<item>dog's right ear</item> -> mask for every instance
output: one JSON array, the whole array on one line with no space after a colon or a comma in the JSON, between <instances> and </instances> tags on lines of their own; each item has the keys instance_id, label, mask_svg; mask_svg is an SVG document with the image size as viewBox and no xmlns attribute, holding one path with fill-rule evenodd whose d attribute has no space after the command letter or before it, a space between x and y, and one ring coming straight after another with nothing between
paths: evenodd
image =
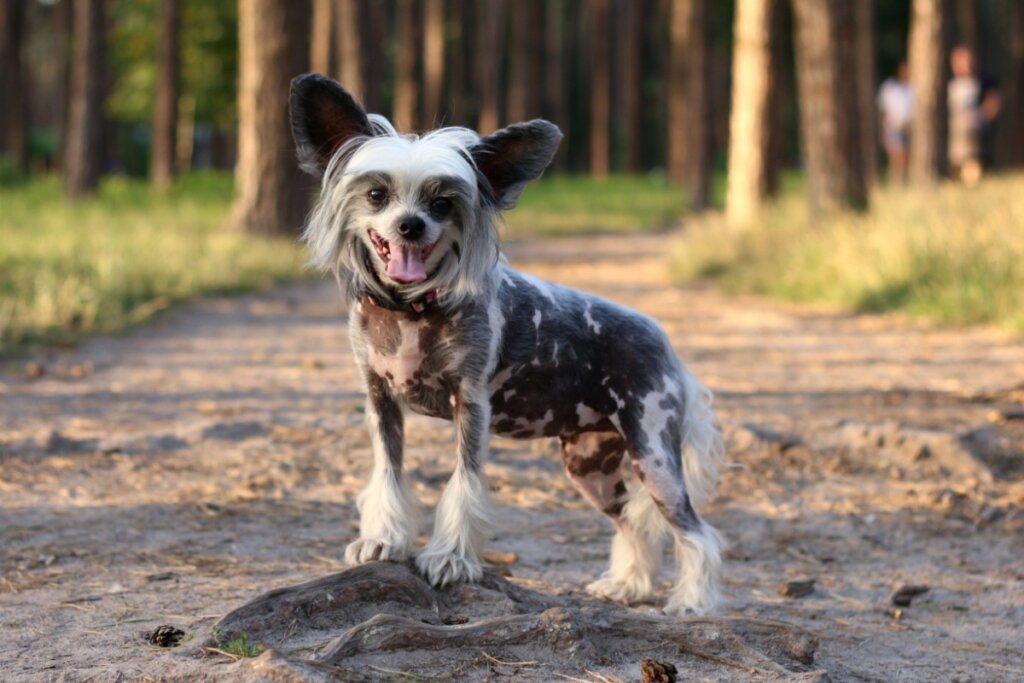
<instances>
[{"instance_id":1,"label":"dog's right ear","mask_svg":"<svg viewBox=\"0 0 1024 683\"><path fill-rule=\"evenodd\" d=\"M321 176L339 147L354 137L372 135L367 114L351 95L334 80L318 74L302 74L291 81L289 102L291 125L301 167L312 175Z\"/></svg>"}]
</instances>

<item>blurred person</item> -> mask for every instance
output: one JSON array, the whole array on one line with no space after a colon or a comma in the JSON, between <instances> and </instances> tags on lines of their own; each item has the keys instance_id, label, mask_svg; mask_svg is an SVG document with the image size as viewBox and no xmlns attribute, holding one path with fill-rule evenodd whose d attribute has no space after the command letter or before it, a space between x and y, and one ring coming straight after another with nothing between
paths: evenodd
<instances>
[{"instance_id":1,"label":"blurred person","mask_svg":"<svg viewBox=\"0 0 1024 683\"><path fill-rule=\"evenodd\" d=\"M913 116L915 97L913 89L909 81L909 68L905 60L898 65L895 75L888 78L882 83L877 96L877 104L881 118L881 129L882 144L888 157L890 177L891 181L906 183L910 129Z\"/></svg>"},{"instance_id":2,"label":"blurred person","mask_svg":"<svg viewBox=\"0 0 1024 683\"><path fill-rule=\"evenodd\" d=\"M952 77L948 85L949 136L948 151L951 176L969 185L976 185L982 174L981 151L981 140L983 128L994 120L1000 110L1000 97L994 83L977 76L974 55L967 46L957 46L951 51L950 60Z\"/></svg>"}]
</instances>

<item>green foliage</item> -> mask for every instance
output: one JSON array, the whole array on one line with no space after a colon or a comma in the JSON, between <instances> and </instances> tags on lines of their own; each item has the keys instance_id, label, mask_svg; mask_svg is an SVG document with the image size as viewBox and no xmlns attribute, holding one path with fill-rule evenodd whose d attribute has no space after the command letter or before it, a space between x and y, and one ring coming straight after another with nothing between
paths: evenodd
<instances>
[{"instance_id":1,"label":"green foliage","mask_svg":"<svg viewBox=\"0 0 1024 683\"><path fill-rule=\"evenodd\" d=\"M729 290L759 293L794 301L831 303L856 311L902 311L950 324L995 323L1024 332L1024 234L1016 227L1024 224L1024 175L989 178L976 189L947 184L931 192L883 190L872 196L872 212L865 215L838 214L812 223L802 196L788 196L766 212L760 224L740 227L726 225L722 218L710 218L693 224L673 254L673 271L678 279L712 278Z\"/></svg>"},{"instance_id":2,"label":"green foliage","mask_svg":"<svg viewBox=\"0 0 1024 683\"><path fill-rule=\"evenodd\" d=\"M196 120L207 122L218 128L225 128L234 124L237 87L237 2L230 0L184 0L181 14L182 106L186 108L194 107ZM115 88L107 103L107 110L116 119L122 122L148 124L151 119L155 87L158 32L156 0L114 0L113 15L115 19L110 37L111 64L115 75Z\"/></svg>"},{"instance_id":3,"label":"green foliage","mask_svg":"<svg viewBox=\"0 0 1024 683\"><path fill-rule=\"evenodd\" d=\"M530 234L543 235L559 235L585 233L626 233L665 228L676 220L686 207L683 190L669 185L662 177L615 175L603 180L585 176L570 176L560 175L546 178L527 187L517 207L505 214L509 237L516 237Z\"/></svg>"},{"instance_id":4,"label":"green foliage","mask_svg":"<svg viewBox=\"0 0 1024 683\"><path fill-rule=\"evenodd\" d=\"M219 627L214 627L212 633L215 646L222 651L238 657L255 657L261 654L263 648L258 644L249 642L249 634L244 631L234 638L226 639L221 631Z\"/></svg>"},{"instance_id":5,"label":"green foliage","mask_svg":"<svg viewBox=\"0 0 1024 683\"><path fill-rule=\"evenodd\" d=\"M95 198L74 205L64 202L59 182L52 178L36 180L18 188L0 188L0 233L5 237L0 243L0 354L37 342L67 342L91 331L114 332L145 319L169 305L201 294L236 292L267 287L275 282L300 276L305 255L292 239L261 239L231 231L226 226L232 195L232 181L227 174L204 173L186 176L165 196L153 194L145 182L116 177L106 180Z\"/></svg>"}]
</instances>

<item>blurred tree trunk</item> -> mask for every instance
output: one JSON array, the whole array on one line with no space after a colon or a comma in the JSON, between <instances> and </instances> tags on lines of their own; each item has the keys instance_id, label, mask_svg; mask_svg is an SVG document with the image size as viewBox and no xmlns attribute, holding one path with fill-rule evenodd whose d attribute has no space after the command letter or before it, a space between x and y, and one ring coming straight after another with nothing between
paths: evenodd
<instances>
[{"instance_id":1,"label":"blurred tree trunk","mask_svg":"<svg viewBox=\"0 0 1024 683\"><path fill-rule=\"evenodd\" d=\"M4 102L0 109L0 153L10 156L22 171L28 171L28 101L26 67L22 58L23 39L27 31L26 3L21 0L0 0L0 90L4 95Z\"/></svg>"},{"instance_id":2,"label":"blurred tree trunk","mask_svg":"<svg viewBox=\"0 0 1024 683\"><path fill-rule=\"evenodd\" d=\"M587 7L590 21L589 50L591 68L590 91L591 128L590 133L590 172L594 177L602 178L607 176L609 169L610 139L610 63L609 45L610 41L609 4L608 0L588 0Z\"/></svg>"},{"instance_id":3,"label":"blurred tree trunk","mask_svg":"<svg viewBox=\"0 0 1024 683\"><path fill-rule=\"evenodd\" d=\"M937 182L944 168L946 137L945 133L946 101L946 14L943 0L913 0L909 45L909 64L911 84L915 92L915 104L908 164L908 172L911 183L921 186L928 186Z\"/></svg>"},{"instance_id":4,"label":"blurred tree trunk","mask_svg":"<svg viewBox=\"0 0 1024 683\"><path fill-rule=\"evenodd\" d=\"M569 118L567 113L565 92L564 49L563 37L566 29L564 0L546 0L544 27L545 32L544 61L544 114L561 129L567 139L569 136ZM563 152L555 155L554 166L561 170L566 167L568 155Z\"/></svg>"},{"instance_id":5,"label":"blurred tree trunk","mask_svg":"<svg viewBox=\"0 0 1024 683\"><path fill-rule=\"evenodd\" d=\"M58 170L64 173L70 115L71 70L73 23L73 11L68 2L60 2L53 9L51 30L54 37L55 62L57 67L56 84L59 117L58 144L56 163Z\"/></svg>"},{"instance_id":6,"label":"blurred tree trunk","mask_svg":"<svg viewBox=\"0 0 1024 683\"><path fill-rule=\"evenodd\" d=\"M450 113L450 124L461 126L470 126L470 115L471 103L475 97L474 89L475 81L469 77L470 70L467 63L472 53L472 44L470 40L473 35L473 25L476 12L474 3L469 0L449 0L449 14L458 27L456 39L451 42L451 49L446 52L445 84L444 91L449 94L445 105Z\"/></svg>"},{"instance_id":7,"label":"blurred tree trunk","mask_svg":"<svg viewBox=\"0 0 1024 683\"><path fill-rule=\"evenodd\" d=\"M335 38L334 28L335 26L336 0L312 0L312 19L310 49L310 71L329 76L336 76L333 59Z\"/></svg>"},{"instance_id":8,"label":"blurred tree trunk","mask_svg":"<svg viewBox=\"0 0 1024 683\"><path fill-rule=\"evenodd\" d=\"M867 198L859 121L857 81L851 75L855 74L855 48L852 0L792 0L796 25L796 52L801 127L809 195L812 211L828 210L840 208L866 208Z\"/></svg>"},{"instance_id":9,"label":"blurred tree trunk","mask_svg":"<svg viewBox=\"0 0 1024 683\"><path fill-rule=\"evenodd\" d=\"M344 87L361 102L363 101L364 89L362 71L360 24L359 11L356 0L337 0L334 16L335 53L336 63L334 70Z\"/></svg>"},{"instance_id":10,"label":"blurred tree trunk","mask_svg":"<svg viewBox=\"0 0 1024 683\"><path fill-rule=\"evenodd\" d=\"M770 146L772 62L772 28L775 0L737 0L735 20L732 90L732 107L730 119L728 178L726 213L729 222L746 224L757 216L767 195L770 158Z\"/></svg>"},{"instance_id":11,"label":"blurred tree trunk","mask_svg":"<svg viewBox=\"0 0 1024 683\"><path fill-rule=\"evenodd\" d=\"M417 130L418 123L416 114L419 95L417 72L417 59L419 36L414 0L398 0L396 11L397 33L397 55L395 69L395 87L393 121L400 131L411 132Z\"/></svg>"},{"instance_id":12,"label":"blurred tree trunk","mask_svg":"<svg viewBox=\"0 0 1024 683\"><path fill-rule=\"evenodd\" d=\"M509 68L507 102L507 118L510 123L531 119L538 115L538 97L542 88L540 80L536 75L537 67L537 60L543 58L543 49L540 44L543 34L540 33L540 7L536 0L517 0L510 8L510 27Z\"/></svg>"},{"instance_id":13,"label":"blurred tree trunk","mask_svg":"<svg viewBox=\"0 0 1024 683\"><path fill-rule=\"evenodd\" d=\"M710 182L712 155L711 113L709 85L710 53L709 0L672 0L670 24L670 52L668 98L669 175L671 180L686 187L691 209L700 210L707 208L710 202Z\"/></svg>"},{"instance_id":14,"label":"blurred tree trunk","mask_svg":"<svg viewBox=\"0 0 1024 683\"><path fill-rule=\"evenodd\" d=\"M976 59L976 64L980 67L984 67L984 52L981 48L980 36L979 5L977 0L955 0L956 23L958 27L957 36L957 43L969 47ZM1015 0L1012 4L1019 3L1020 0Z\"/></svg>"},{"instance_id":15,"label":"blurred tree trunk","mask_svg":"<svg viewBox=\"0 0 1024 683\"><path fill-rule=\"evenodd\" d=\"M442 91L444 75L444 42L445 38L444 21L444 0L425 0L423 52L424 78L423 119L425 128L433 128L444 123L448 120L442 104Z\"/></svg>"},{"instance_id":16,"label":"blurred tree trunk","mask_svg":"<svg viewBox=\"0 0 1024 683\"><path fill-rule=\"evenodd\" d=\"M502 59L504 52L504 23L506 16L506 4L504 0L490 0L482 4L478 30L478 40L476 46L477 81L480 100L480 109L477 127L480 134L488 134L498 128L500 119L500 104Z\"/></svg>"},{"instance_id":17,"label":"blurred tree trunk","mask_svg":"<svg viewBox=\"0 0 1024 683\"><path fill-rule=\"evenodd\" d=\"M309 205L309 186L301 175L297 165L288 116L288 93L291 79L308 69L311 8L307 0L262 0L258 2L239 2L239 143L233 223L238 229L259 234L293 234L300 228Z\"/></svg>"},{"instance_id":18,"label":"blurred tree trunk","mask_svg":"<svg viewBox=\"0 0 1024 683\"><path fill-rule=\"evenodd\" d=\"M769 197L777 195L779 191L781 173L785 162L786 146L791 137L788 130L791 119L791 108L794 102L793 91L793 79L787 62L788 48L786 37L789 33L789 5L781 0L773 0L770 22L770 49L769 117L765 124L767 131L768 158L766 162L765 179L765 195Z\"/></svg>"},{"instance_id":19,"label":"blurred tree trunk","mask_svg":"<svg viewBox=\"0 0 1024 683\"><path fill-rule=\"evenodd\" d=\"M151 163L151 181L157 190L166 190L171 184L175 175L178 119L178 109L180 90L180 0L161 0L159 8L159 37L156 88L154 106Z\"/></svg>"},{"instance_id":20,"label":"blurred tree trunk","mask_svg":"<svg viewBox=\"0 0 1024 683\"><path fill-rule=\"evenodd\" d=\"M877 89L875 51L875 0L853 0L854 16L855 52L858 109L865 182L869 187L876 183L879 151L877 125L878 116L875 95Z\"/></svg>"},{"instance_id":21,"label":"blurred tree trunk","mask_svg":"<svg viewBox=\"0 0 1024 683\"><path fill-rule=\"evenodd\" d=\"M73 56L71 64L71 76L69 116L65 154L65 189L69 198L76 199L95 190L99 182L103 159L103 125L102 108L105 83L104 72L104 22L103 0L77 0L73 6Z\"/></svg>"},{"instance_id":22,"label":"blurred tree trunk","mask_svg":"<svg viewBox=\"0 0 1024 683\"><path fill-rule=\"evenodd\" d=\"M1024 118L1024 2L1008 2L1005 9L1008 35L1008 60L1006 66L1006 80L1003 109L1000 114L997 125L996 163L1001 166L1024 165L1024 127L1020 123Z\"/></svg>"},{"instance_id":23,"label":"blurred tree trunk","mask_svg":"<svg viewBox=\"0 0 1024 683\"><path fill-rule=\"evenodd\" d=\"M620 37L619 69L620 81L618 101L621 107L621 134L624 151L623 159L625 170L630 173L640 172L640 155L642 143L642 130L640 114L643 106L642 84L644 75L642 65L640 44L643 34L643 2L639 0L624 0L619 6L621 13L621 21L617 32Z\"/></svg>"},{"instance_id":24,"label":"blurred tree trunk","mask_svg":"<svg viewBox=\"0 0 1024 683\"><path fill-rule=\"evenodd\" d=\"M359 54L362 63L361 76L363 103L369 112L386 113L386 104L383 89L388 61L385 46L389 44L388 17L384 3L377 0L363 0L358 8L362 20L360 24L366 40L361 40Z\"/></svg>"}]
</instances>

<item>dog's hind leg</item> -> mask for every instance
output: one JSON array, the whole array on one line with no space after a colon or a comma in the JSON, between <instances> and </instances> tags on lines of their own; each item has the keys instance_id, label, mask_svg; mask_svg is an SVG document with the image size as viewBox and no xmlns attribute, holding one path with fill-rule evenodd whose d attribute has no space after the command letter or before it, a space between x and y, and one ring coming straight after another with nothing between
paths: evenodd
<instances>
[{"instance_id":1,"label":"dog's hind leg","mask_svg":"<svg viewBox=\"0 0 1024 683\"><path fill-rule=\"evenodd\" d=\"M662 517L659 524L648 518L652 525L668 529L674 539L678 576L665 609L668 614L703 613L712 610L718 598L718 581L721 564L720 552L721 540L716 530L700 518L693 506L686 479L693 476L695 492L705 495L707 482L696 480L699 473L713 478L714 465L720 456L720 439L711 422L711 414L696 390L666 377L664 390L651 392L639 403L637 412L624 411L620 416L634 470ZM683 463L683 446L692 462ZM691 382L691 378L685 376L684 383Z\"/></svg>"},{"instance_id":2,"label":"dog's hind leg","mask_svg":"<svg viewBox=\"0 0 1024 683\"><path fill-rule=\"evenodd\" d=\"M368 484L356 500L360 513L360 538L346 547L346 560L352 564L381 560L402 561L410 555L419 529L420 505L402 473L403 447L403 417L401 409L392 396L384 379L370 371L367 378L367 392L366 421L370 436L374 460L373 471Z\"/></svg>"},{"instance_id":3,"label":"dog's hind leg","mask_svg":"<svg viewBox=\"0 0 1024 683\"><path fill-rule=\"evenodd\" d=\"M626 441L616 432L589 432L562 439L562 450L566 473L574 485L591 504L610 518L617 528L611 546L609 569L586 589L597 597L628 603L647 599L653 591L653 583L660 567L665 526L645 490L628 492L620 465L626 449Z\"/></svg>"},{"instance_id":4,"label":"dog's hind leg","mask_svg":"<svg viewBox=\"0 0 1024 683\"><path fill-rule=\"evenodd\" d=\"M467 381L454 398L453 413L456 430L457 463L454 471L439 501L436 512L433 536L416 560L417 566L432 585L441 586L464 580L478 581L483 574L480 557L492 526L486 488L481 476L481 469L487 450L491 409L485 389Z\"/></svg>"}]
</instances>

